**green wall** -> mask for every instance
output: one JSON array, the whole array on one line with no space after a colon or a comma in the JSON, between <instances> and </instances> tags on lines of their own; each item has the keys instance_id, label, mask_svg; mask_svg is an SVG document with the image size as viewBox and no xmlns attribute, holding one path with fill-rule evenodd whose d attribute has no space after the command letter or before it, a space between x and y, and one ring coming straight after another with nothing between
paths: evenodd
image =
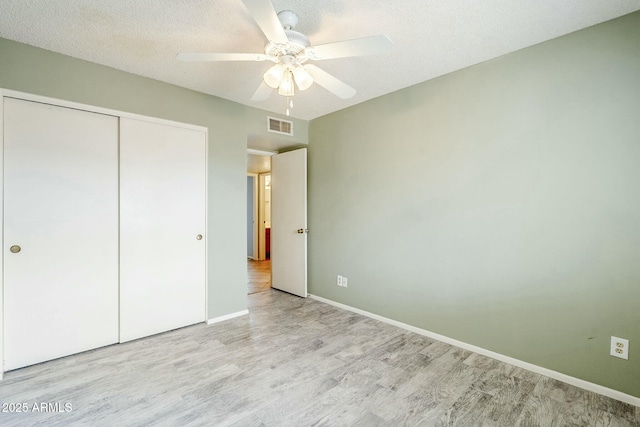
<instances>
[{"instance_id":1,"label":"green wall","mask_svg":"<svg viewBox=\"0 0 640 427\"><path fill-rule=\"evenodd\" d=\"M402 90L312 121L309 130L309 292L553 370L640 397L640 13L636 13ZM630 339L630 359L626 361L608 356L611 335ZM349 288L336 287L336 274L348 276Z\"/></svg>"},{"instance_id":2,"label":"green wall","mask_svg":"<svg viewBox=\"0 0 640 427\"><path fill-rule=\"evenodd\" d=\"M208 157L208 245L208 316L213 318L246 309L247 280L246 271L246 184L247 134L266 134L266 115L274 114L164 83L0 38L0 88L4 88L107 108L204 126L209 129ZM295 120L295 127L304 130L296 135L304 135L299 141L306 143L308 122Z\"/></svg>"}]
</instances>

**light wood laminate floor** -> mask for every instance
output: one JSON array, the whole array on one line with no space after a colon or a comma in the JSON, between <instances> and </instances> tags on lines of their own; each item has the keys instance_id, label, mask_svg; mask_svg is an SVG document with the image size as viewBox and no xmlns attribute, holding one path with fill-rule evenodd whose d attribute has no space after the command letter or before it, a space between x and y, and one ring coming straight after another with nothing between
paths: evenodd
<instances>
[{"instance_id":1,"label":"light wood laminate floor","mask_svg":"<svg viewBox=\"0 0 640 427\"><path fill-rule=\"evenodd\" d=\"M2 427L39 425L47 426L391 426L638 426L640 419L638 408L355 314L309 299L302 299L274 290L248 295L250 315L211 325L200 324L128 343L103 348L6 373L0 385L1 403L55 403L72 405L72 412L0 413Z\"/></svg>"},{"instance_id":2,"label":"light wood laminate floor","mask_svg":"<svg viewBox=\"0 0 640 427\"><path fill-rule=\"evenodd\" d=\"M263 292L271 289L271 263L270 259L258 261L249 259L247 261L248 285L248 294Z\"/></svg>"}]
</instances>

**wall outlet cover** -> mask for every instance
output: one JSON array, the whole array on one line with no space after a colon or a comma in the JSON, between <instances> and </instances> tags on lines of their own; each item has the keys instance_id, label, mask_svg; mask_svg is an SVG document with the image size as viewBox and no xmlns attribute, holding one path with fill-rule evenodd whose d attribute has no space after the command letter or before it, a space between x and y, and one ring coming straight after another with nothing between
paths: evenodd
<instances>
[{"instance_id":1,"label":"wall outlet cover","mask_svg":"<svg viewBox=\"0 0 640 427\"><path fill-rule=\"evenodd\" d=\"M612 336L611 339L610 355L616 357L628 360L629 350L629 340Z\"/></svg>"}]
</instances>

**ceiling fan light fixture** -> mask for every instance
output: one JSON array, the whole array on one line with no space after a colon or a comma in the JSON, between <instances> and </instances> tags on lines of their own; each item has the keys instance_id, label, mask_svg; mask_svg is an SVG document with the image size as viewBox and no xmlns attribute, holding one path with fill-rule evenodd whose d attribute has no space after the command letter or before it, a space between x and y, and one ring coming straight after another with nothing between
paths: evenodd
<instances>
[{"instance_id":1,"label":"ceiling fan light fixture","mask_svg":"<svg viewBox=\"0 0 640 427\"><path fill-rule=\"evenodd\" d=\"M294 87L294 83L293 76L291 70L286 70L283 77L279 87L278 93L283 96L294 96L295 91Z\"/></svg>"},{"instance_id":2,"label":"ceiling fan light fixture","mask_svg":"<svg viewBox=\"0 0 640 427\"><path fill-rule=\"evenodd\" d=\"M187 62L200 61L271 61L275 63L263 75L263 80L251 98L252 101L263 101L268 99L273 89L277 89L280 95L287 97L287 114L293 106L290 98L294 96L295 89L303 91L315 84L342 99L349 99L355 95L356 90L337 78L312 64L304 64L309 60L313 61L366 55L387 54L391 52L393 44L389 38L382 34L312 46L307 36L295 29L298 22L298 15L288 9L276 14L271 0L240 0L247 9L268 40L263 53L182 53L177 56L178 60Z\"/></svg>"},{"instance_id":3,"label":"ceiling fan light fixture","mask_svg":"<svg viewBox=\"0 0 640 427\"><path fill-rule=\"evenodd\" d=\"M285 68L280 64L277 64L270 68L264 73L263 78L266 84L272 88L278 88L281 84L285 72Z\"/></svg>"},{"instance_id":4,"label":"ceiling fan light fixture","mask_svg":"<svg viewBox=\"0 0 640 427\"><path fill-rule=\"evenodd\" d=\"M301 66L297 66L292 71L295 82L300 90L303 91L309 88L313 83L313 79L311 75Z\"/></svg>"}]
</instances>

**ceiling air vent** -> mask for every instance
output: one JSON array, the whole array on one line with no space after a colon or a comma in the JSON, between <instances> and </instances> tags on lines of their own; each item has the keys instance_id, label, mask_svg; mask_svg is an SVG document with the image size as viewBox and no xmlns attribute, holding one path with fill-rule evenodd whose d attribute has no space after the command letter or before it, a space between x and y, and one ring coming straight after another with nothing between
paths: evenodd
<instances>
[{"instance_id":1,"label":"ceiling air vent","mask_svg":"<svg viewBox=\"0 0 640 427\"><path fill-rule=\"evenodd\" d=\"M293 137L293 122L279 119L271 117L267 117L268 121L268 126L267 130L270 132L288 135Z\"/></svg>"}]
</instances>

